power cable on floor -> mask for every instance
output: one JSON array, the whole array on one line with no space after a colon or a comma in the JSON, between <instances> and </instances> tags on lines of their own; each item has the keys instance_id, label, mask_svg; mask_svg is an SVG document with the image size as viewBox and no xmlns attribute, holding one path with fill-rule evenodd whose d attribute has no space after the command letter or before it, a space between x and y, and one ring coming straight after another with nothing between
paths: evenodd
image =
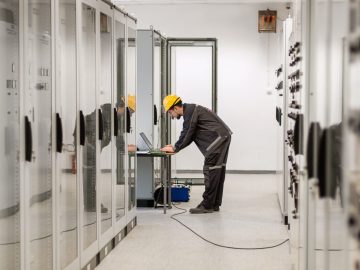
<instances>
[{"instance_id":1,"label":"power cable on floor","mask_svg":"<svg viewBox=\"0 0 360 270\"><path fill-rule=\"evenodd\" d=\"M238 250L262 250L275 248L280 246L290 241L287 239L280 243L275 245L262 247L236 247L223 245L215 243L207 239L196 232L188 226L176 218L175 217L183 214L187 212L187 210L176 206L176 205L172 203L172 205L176 208L180 210L182 210L182 212L176 213L170 216L170 218L176 221L204 241L213 245L223 248Z\"/></svg>"}]
</instances>

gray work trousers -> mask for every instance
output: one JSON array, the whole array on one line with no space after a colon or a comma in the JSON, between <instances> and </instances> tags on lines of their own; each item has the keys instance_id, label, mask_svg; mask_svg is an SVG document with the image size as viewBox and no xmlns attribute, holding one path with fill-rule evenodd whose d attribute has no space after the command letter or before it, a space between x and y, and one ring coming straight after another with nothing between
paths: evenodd
<instances>
[{"instance_id":1,"label":"gray work trousers","mask_svg":"<svg viewBox=\"0 0 360 270\"><path fill-rule=\"evenodd\" d=\"M219 150L205 158L203 170L204 175L205 191L203 194L203 200L200 204L209 209L217 206L221 206L222 201L224 184L226 171L226 164L230 145L231 137L220 146Z\"/></svg>"}]
</instances>

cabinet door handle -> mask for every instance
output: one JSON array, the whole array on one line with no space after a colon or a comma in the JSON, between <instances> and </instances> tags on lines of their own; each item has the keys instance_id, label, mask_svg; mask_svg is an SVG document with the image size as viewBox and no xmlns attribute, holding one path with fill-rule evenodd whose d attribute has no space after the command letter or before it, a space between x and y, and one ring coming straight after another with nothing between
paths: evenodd
<instances>
[{"instance_id":1,"label":"cabinet door handle","mask_svg":"<svg viewBox=\"0 0 360 270\"><path fill-rule=\"evenodd\" d=\"M118 127L119 129L118 122L118 117L117 110L118 109L114 108L114 135L115 137L118 136Z\"/></svg>"},{"instance_id":2,"label":"cabinet door handle","mask_svg":"<svg viewBox=\"0 0 360 270\"><path fill-rule=\"evenodd\" d=\"M126 129L127 133L130 133L131 131L131 118L130 111L129 107L126 107Z\"/></svg>"},{"instance_id":3,"label":"cabinet door handle","mask_svg":"<svg viewBox=\"0 0 360 270\"><path fill-rule=\"evenodd\" d=\"M154 125L157 125L158 121L157 120L158 116L157 111L157 107L154 103Z\"/></svg>"},{"instance_id":4,"label":"cabinet door handle","mask_svg":"<svg viewBox=\"0 0 360 270\"><path fill-rule=\"evenodd\" d=\"M336 195L337 183L337 173L338 167L337 169L338 164L333 164L335 163L334 156L334 147L336 147L336 143L334 140L334 133L333 135L334 130L330 128L324 128L320 139L319 148L318 163L319 169L318 173L319 189L319 195L321 199L325 197L335 199Z\"/></svg>"},{"instance_id":5,"label":"cabinet door handle","mask_svg":"<svg viewBox=\"0 0 360 270\"><path fill-rule=\"evenodd\" d=\"M306 150L307 159L306 157L307 162L308 178L310 179L319 177L318 176L318 165L319 145L322 131L319 123L317 122L311 122L308 134L307 147L307 152Z\"/></svg>"},{"instance_id":6,"label":"cabinet door handle","mask_svg":"<svg viewBox=\"0 0 360 270\"><path fill-rule=\"evenodd\" d=\"M31 124L29 120L28 116L25 116L25 160L31 163L32 159L33 144L32 131Z\"/></svg>"},{"instance_id":7,"label":"cabinet door handle","mask_svg":"<svg viewBox=\"0 0 360 270\"><path fill-rule=\"evenodd\" d=\"M303 148L303 133L304 127L303 129L304 123L304 119L303 114L297 114L296 116L294 130L294 149L295 155L301 155L304 153Z\"/></svg>"},{"instance_id":8,"label":"cabinet door handle","mask_svg":"<svg viewBox=\"0 0 360 270\"><path fill-rule=\"evenodd\" d=\"M102 141L104 137L104 121L102 111L101 109L98 109L99 123L99 140Z\"/></svg>"},{"instance_id":9,"label":"cabinet door handle","mask_svg":"<svg viewBox=\"0 0 360 270\"><path fill-rule=\"evenodd\" d=\"M58 153L62 153L63 139L63 130L62 121L60 116L59 113L56 113L56 150Z\"/></svg>"},{"instance_id":10,"label":"cabinet door handle","mask_svg":"<svg viewBox=\"0 0 360 270\"><path fill-rule=\"evenodd\" d=\"M86 129L85 124L85 119L84 115L82 111L80 111L80 145L84 146L85 144L85 132L86 134L85 127Z\"/></svg>"}]
</instances>

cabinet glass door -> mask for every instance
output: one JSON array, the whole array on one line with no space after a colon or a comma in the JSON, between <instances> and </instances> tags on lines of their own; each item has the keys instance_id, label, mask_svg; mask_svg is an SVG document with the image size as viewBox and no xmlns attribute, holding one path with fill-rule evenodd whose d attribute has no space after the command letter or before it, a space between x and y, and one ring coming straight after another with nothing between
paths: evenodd
<instances>
[{"instance_id":1,"label":"cabinet glass door","mask_svg":"<svg viewBox=\"0 0 360 270\"><path fill-rule=\"evenodd\" d=\"M76 0L59 0L59 37L57 46L58 50L58 70L56 73L58 77L58 90L56 95L59 117L61 117L63 136L63 147L57 162L58 169L59 195L59 229L60 266L63 270L74 261L78 256L78 212L77 208L78 196L76 150L76 98L77 80L76 76L77 72L76 51Z\"/></svg>"},{"instance_id":2,"label":"cabinet glass door","mask_svg":"<svg viewBox=\"0 0 360 270\"><path fill-rule=\"evenodd\" d=\"M346 17L348 15L345 2L327 1L329 2L314 1L312 13L313 15L311 27L313 42L311 54L312 60L310 73L312 78L311 83L310 104L310 122L320 124L322 130L319 143L318 172L316 182L313 182L309 194L310 201L314 206L314 213L311 217L309 229L314 231L315 236L310 239L310 250L316 258L310 262L318 269L342 269L345 259L344 255L345 223L343 192L343 169L344 163L342 157L342 149L344 142L342 138L343 114L343 64L344 58L343 39L347 34L348 29ZM338 24L328 24L327 19L335 15L340 19Z\"/></svg>"},{"instance_id":3,"label":"cabinet glass door","mask_svg":"<svg viewBox=\"0 0 360 270\"><path fill-rule=\"evenodd\" d=\"M326 192L331 196L326 206L328 213L325 219L326 226L325 238L327 238L326 257L326 261L325 266L330 270L336 270L344 267L346 244L344 240L346 237L346 220L344 208L345 204L344 199L344 184L343 169L346 164L344 161L342 152L345 141L343 138L343 109L345 72L344 67L344 63L346 59L345 53L346 47L344 40L348 32L348 3L345 1L338 2L333 0L328 4L331 5L331 12L327 16L336 16L340 19L338 24L332 24L329 30L331 34L331 41L327 45L329 53L327 53L329 69L327 73L327 104L326 108L327 118L327 130L331 145L328 148L328 159L332 164L328 167L329 173L327 179Z\"/></svg>"},{"instance_id":4,"label":"cabinet glass door","mask_svg":"<svg viewBox=\"0 0 360 270\"><path fill-rule=\"evenodd\" d=\"M2 176L0 178L0 269L7 269L11 270L20 269L20 219L19 215L20 205L20 165L19 161L20 157L19 152L19 85L19 2L14 0L0 2L0 79L2 86L0 94L0 161L0 168Z\"/></svg>"},{"instance_id":5,"label":"cabinet glass door","mask_svg":"<svg viewBox=\"0 0 360 270\"><path fill-rule=\"evenodd\" d=\"M80 115L83 114L85 126L85 140L84 145L81 149L82 167L82 176L83 222L82 226L83 238L83 249L86 249L97 240L97 223L96 200L96 118L96 65L96 13L95 9L83 3L81 13L81 45L80 83Z\"/></svg>"},{"instance_id":6,"label":"cabinet glass door","mask_svg":"<svg viewBox=\"0 0 360 270\"><path fill-rule=\"evenodd\" d=\"M32 127L33 150L31 160L29 164L29 174L26 180L29 187L26 191L28 195L28 199L27 203L29 207L27 215L27 229L29 244L29 248L28 261L30 265L30 269L52 269L53 265L52 258L53 254L52 207L53 202L52 197L52 148L51 117L52 113L51 70L51 0L34 0L27 3L28 14L26 43L27 43L26 53L27 61L25 69L28 82L24 84L26 88L25 105L25 114L30 122Z\"/></svg>"},{"instance_id":7,"label":"cabinet glass door","mask_svg":"<svg viewBox=\"0 0 360 270\"><path fill-rule=\"evenodd\" d=\"M117 117L117 125L114 126L117 130L116 142L115 146L116 150L115 157L116 155L116 180L115 189L116 221L120 220L125 214L125 147L126 131L125 124L126 126L125 89L125 24L117 20L115 22L115 70L115 89L114 94Z\"/></svg>"},{"instance_id":8,"label":"cabinet glass door","mask_svg":"<svg viewBox=\"0 0 360 270\"><path fill-rule=\"evenodd\" d=\"M100 143L100 174L101 206L101 232L104 233L112 226L112 175L111 136L112 138L111 129L111 123L113 110L111 102L112 98L112 32L112 18L100 12L100 90L99 96L100 110L101 114L99 115L102 126L99 130L102 139Z\"/></svg>"},{"instance_id":9,"label":"cabinet glass door","mask_svg":"<svg viewBox=\"0 0 360 270\"><path fill-rule=\"evenodd\" d=\"M136 178L136 128L135 114L136 108L136 46L136 31L133 27L128 27L128 35L127 58L127 104L128 104L127 108L128 116L127 128L128 136L127 134L128 142L128 172L129 194L129 210L136 206L136 196L135 192Z\"/></svg>"}]
</instances>

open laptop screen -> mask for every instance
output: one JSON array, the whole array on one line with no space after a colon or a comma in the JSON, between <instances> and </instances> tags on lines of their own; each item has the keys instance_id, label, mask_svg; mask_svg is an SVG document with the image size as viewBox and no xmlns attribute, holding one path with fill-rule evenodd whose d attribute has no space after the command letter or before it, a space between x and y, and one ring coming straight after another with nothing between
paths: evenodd
<instances>
[{"instance_id":1,"label":"open laptop screen","mask_svg":"<svg viewBox=\"0 0 360 270\"><path fill-rule=\"evenodd\" d=\"M149 150L153 150L153 146L152 144L147 137L142 131L140 134L141 137L144 141L147 146L148 146Z\"/></svg>"}]
</instances>

